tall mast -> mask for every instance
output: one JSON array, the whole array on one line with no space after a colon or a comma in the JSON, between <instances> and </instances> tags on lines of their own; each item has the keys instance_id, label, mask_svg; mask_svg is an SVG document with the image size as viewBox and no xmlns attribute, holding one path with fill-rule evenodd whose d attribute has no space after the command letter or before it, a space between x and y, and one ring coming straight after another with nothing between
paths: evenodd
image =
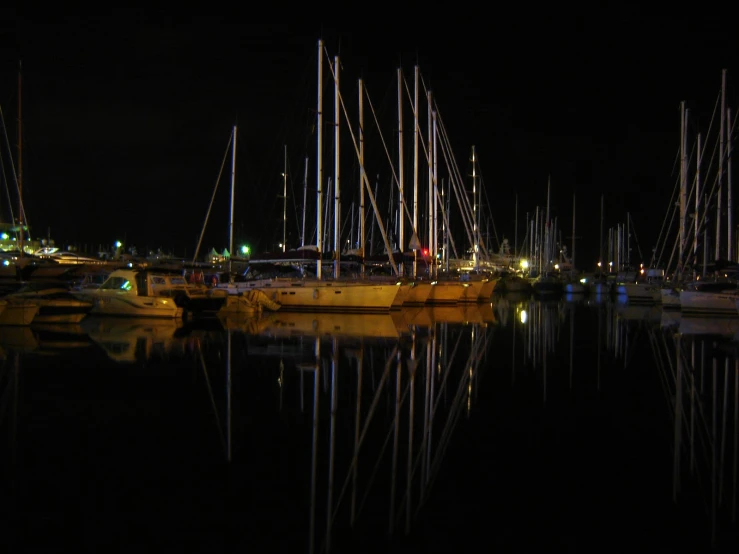
<instances>
[{"instance_id":1,"label":"tall mast","mask_svg":"<svg viewBox=\"0 0 739 554\"><path fill-rule=\"evenodd\" d=\"M363 129L364 127L363 80L359 78L359 162L363 174L365 165L364 162L364 136ZM360 251L362 259L364 262L365 230L365 189L363 179L366 177L361 173L359 182L360 192L359 219L359 225L361 250ZM361 274L364 278L365 270L365 264L361 263Z\"/></svg>"},{"instance_id":2,"label":"tall mast","mask_svg":"<svg viewBox=\"0 0 739 554\"><path fill-rule=\"evenodd\" d=\"M518 253L517 249L518 221L518 196L516 192L515 197L515 205L514 228L514 244L513 255L515 260Z\"/></svg>"},{"instance_id":3,"label":"tall mast","mask_svg":"<svg viewBox=\"0 0 739 554\"><path fill-rule=\"evenodd\" d=\"M573 209L572 232L572 250L570 264L571 262L571 277L574 273L575 269L575 227L576 205L576 196L577 195L573 194Z\"/></svg>"},{"instance_id":4,"label":"tall mast","mask_svg":"<svg viewBox=\"0 0 739 554\"><path fill-rule=\"evenodd\" d=\"M701 189L701 157L702 153L701 146L701 134L698 132L697 139L696 172L696 184L694 226L693 255L693 280L697 279L697 269L698 261L697 257L700 222L700 197L702 192ZM706 249L708 245L704 244L703 248Z\"/></svg>"},{"instance_id":5,"label":"tall mast","mask_svg":"<svg viewBox=\"0 0 739 554\"><path fill-rule=\"evenodd\" d=\"M438 189L437 185L438 181L438 141L437 114L436 110L432 110L433 140L433 172L432 187L433 209L433 259L435 276L438 276L438 267L436 264L438 257L438 213L440 208L438 194Z\"/></svg>"},{"instance_id":6,"label":"tall mast","mask_svg":"<svg viewBox=\"0 0 739 554\"><path fill-rule=\"evenodd\" d=\"M405 272L405 266L403 257L405 249L404 226L404 165L403 142L403 123L402 100L402 73L400 68L397 69L398 89L398 152L399 191L398 214L398 248L401 258L401 263L399 267L399 276L404 276Z\"/></svg>"},{"instance_id":7,"label":"tall mast","mask_svg":"<svg viewBox=\"0 0 739 554\"><path fill-rule=\"evenodd\" d=\"M604 213L604 195L601 195L601 208L600 229L600 233L599 256L599 260L600 272L602 276L603 270L603 235Z\"/></svg>"},{"instance_id":8,"label":"tall mast","mask_svg":"<svg viewBox=\"0 0 739 554\"><path fill-rule=\"evenodd\" d=\"M319 281L322 277L322 255L323 251L322 236L323 231L322 226L322 192L323 170L322 149L323 151L323 115L322 111L323 99L322 77L323 71L323 40L318 40L318 80L317 103L317 209L316 213L317 227L317 232L316 236L318 256L316 271L316 276Z\"/></svg>"},{"instance_id":9,"label":"tall mast","mask_svg":"<svg viewBox=\"0 0 739 554\"><path fill-rule=\"evenodd\" d=\"M736 257L734 253L734 238L733 215L732 181L731 176L731 165L732 143L731 138L732 132L731 109L727 108L726 112L727 138L727 143L726 147L727 151L726 163L727 167L727 223L728 237L727 248L728 250L727 261L734 261Z\"/></svg>"},{"instance_id":10,"label":"tall mast","mask_svg":"<svg viewBox=\"0 0 739 554\"><path fill-rule=\"evenodd\" d=\"M478 234L479 233L477 215L478 210L477 203L477 181L476 162L475 147L473 144L472 149L472 185L473 207L473 262L475 270L479 270L479 256L478 247L479 243Z\"/></svg>"},{"instance_id":11,"label":"tall mast","mask_svg":"<svg viewBox=\"0 0 739 554\"><path fill-rule=\"evenodd\" d=\"M721 228L723 185L724 140L725 130L725 99L726 77L726 69L722 69L721 103L719 149L718 189L717 194L716 223L716 234L715 257L716 260L720 259L720 250L721 242L720 238L721 232Z\"/></svg>"},{"instance_id":12,"label":"tall mast","mask_svg":"<svg viewBox=\"0 0 739 554\"><path fill-rule=\"evenodd\" d=\"M237 133L237 126L234 124L233 131L232 153L231 176L230 214L229 223L229 279L233 280L232 271L233 244L234 210L235 182L236 145Z\"/></svg>"},{"instance_id":13,"label":"tall mast","mask_svg":"<svg viewBox=\"0 0 739 554\"><path fill-rule=\"evenodd\" d=\"M23 175L22 152L22 71L21 61L19 62L18 81L18 142L17 146L18 152L18 200L19 226L18 241L21 258L24 254L24 225L25 217L23 205Z\"/></svg>"},{"instance_id":14,"label":"tall mast","mask_svg":"<svg viewBox=\"0 0 739 554\"><path fill-rule=\"evenodd\" d=\"M684 252L686 237L686 216L687 194L687 173L686 150L686 138L687 112L684 100L681 104L681 130L680 153L680 193L679 208L680 212L679 217L680 225L679 234L680 232L678 266L678 276L682 273L684 261ZM718 250L716 255L718 258Z\"/></svg>"},{"instance_id":15,"label":"tall mast","mask_svg":"<svg viewBox=\"0 0 739 554\"><path fill-rule=\"evenodd\" d=\"M282 252L284 253L286 250L286 211L287 189L287 147L285 144L284 149L284 160L283 183L283 233Z\"/></svg>"},{"instance_id":16,"label":"tall mast","mask_svg":"<svg viewBox=\"0 0 739 554\"><path fill-rule=\"evenodd\" d=\"M419 154L419 68L416 64L414 68L414 182L413 205L413 232L416 239L414 247L413 278L417 278L417 263L418 231L418 204Z\"/></svg>"},{"instance_id":17,"label":"tall mast","mask_svg":"<svg viewBox=\"0 0 739 554\"><path fill-rule=\"evenodd\" d=\"M547 200L545 222L545 240L544 245L545 249L544 252L545 256L544 267L544 271L548 273L550 258L551 258L549 246L550 236L550 223L549 219L550 207L550 194L551 176L548 177L547 194Z\"/></svg>"},{"instance_id":18,"label":"tall mast","mask_svg":"<svg viewBox=\"0 0 739 554\"><path fill-rule=\"evenodd\" d=\"M307 188L307 184L308 162L308 158L306 155L305 162L304 170L303 187L303 212L302 223L301 242L301 246L305 246L305 230L306 216Z\"/></svg>"},{"instance_id":19,"label":"tall mast","mask_svg":"<svg viewBox=\"0 0 739 554\"><path fill-rule=\"evenodd\" d=\"M340 157L340 107L339 84L339 57L334 55L334 80L335 102L334 124L335 132L335 167L334 198L334 279L338 279L340 274L340 221L341 217L340 208L340 165L339 161Z\"/></svg>"},{"instance_id":20,"label":"tall mast","mask_svg":"<svg viewBox=\"0 0 739 554\"><path fill-rule=\"evenodd\" d=\"M429 278L434 277L433 265L430 264L435 256L433 244L433 215L434 211L433 164L433 145L432 100L432 95L431 91L427 91L427 143L428 177L428 257Z\"/></svg>"}]
</instances>

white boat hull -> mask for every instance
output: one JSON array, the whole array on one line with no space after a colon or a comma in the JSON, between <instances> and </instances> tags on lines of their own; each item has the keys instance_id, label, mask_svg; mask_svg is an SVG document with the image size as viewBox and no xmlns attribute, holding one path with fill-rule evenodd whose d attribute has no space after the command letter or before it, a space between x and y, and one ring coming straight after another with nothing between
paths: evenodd
<instances>
[{"instance_id":1,"label":"white boat hull","mask_svg":"<svg viewBox=\"0 0 739 554\"><path fill-rule=\"evenodd\" d=\"M174 299L163 297L135 296L114 291L106 291L98 290L89 296L93 299L93 308L89 311L91 315L135 317L150 318L179 319L183 317L183 308L176 305Z\"/></svg>"},{"instance_id":2,"label":"white boat hull","mask_svg":"<svg viewBox=\"0 0 739 554\"><path fill-rule=\"evenodd\" d=\"M656 303L661 302L661 287L651 283L618 283L616 286L616 293L621 301L634 302L639 302Z\"/></svg>"},{"instance_id":3,"label":"white boat hull","mask_svg":"<svg viewBox=\"0 0 739 554\"><path fill-rule=\"evenodd\" d=\"M738 297L737 292L733 291L727 292L708 292L688 290L680 291L680 309L682 313L693 314L718 315L737 316L737 310L736 301Z\"/></svg>"},{"instance_id":4,"label":"white boat hull","mask_svg":"<svg viewBox=\"0 0 739 554\"><path fill-rule=\"evenodd\" d=\"M301 281L287 285L267 284L260 288L267 296L271 300L278 303L281 310L368 312L385 312L391 309L400 287L396 285L381 285L370 283L339 283L327 281Z\"/></svg>"},{"instance_id":5,"label":"white boat hull","mask_svg":"<svg viewBox=\"0 0 739 554\"><path fill-rule=\"evenodd\" d=\"M30 301L24 300L16 300L0 299L0 326L23 326L30 325L33 321L39 310L39 305Z\"/></svg>"}]
</instances>

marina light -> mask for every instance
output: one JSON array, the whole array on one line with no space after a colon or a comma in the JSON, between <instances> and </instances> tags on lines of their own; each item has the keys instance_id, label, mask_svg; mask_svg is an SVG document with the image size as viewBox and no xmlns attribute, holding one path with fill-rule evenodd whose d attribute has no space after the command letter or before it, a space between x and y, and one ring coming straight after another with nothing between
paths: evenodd
<instances>
[{"instance_id":1,"label":"marina light","mask_svg":"<svg viewBox=\"0 0 739 554\"><path fill-rule=\"evenodd\" d=\"M122 244L122 242L120 241L116 241L115 243L115 247L117 248L121 248Z\"/></svg>"},{"instance_id":2,"label":"marina light","mask_svg":"<svg viewBox=\"0 0 739 554\"><path fill-rule=\"evenodd\" d=\"M529 263L527 260L523 259L522 261L521 259L520 265L522 269L526 269L529 267Z\"/></svg>"},{"instance_id":3,"label":"marina light","mask_svg":"<svg viewBox=\"0 0 739 554\"><path fill-rule=\"evenodd\" d=\"M245 245L242 245L241 248L241 253L244 255L248 255L250 251L250 250L249 246Z\"/></svg>"},{"instance_id":4,"label":"marina light","mask_svg":"<svg viewBox=\"0 0 739 554\"><path fill-rule=\"evenodd\" d=\"M0 235L0 238L3 240L8 240L9 236L7 233L2 233L2 235Z\"/></svg>"}]
</instances>

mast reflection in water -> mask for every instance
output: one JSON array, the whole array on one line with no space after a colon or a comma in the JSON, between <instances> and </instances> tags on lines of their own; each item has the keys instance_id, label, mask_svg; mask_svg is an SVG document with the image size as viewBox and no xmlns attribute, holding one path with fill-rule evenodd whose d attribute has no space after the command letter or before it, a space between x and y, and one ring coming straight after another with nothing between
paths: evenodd
<instances>
[{"instance_id":1,"label":"mast reflection in water","mask_svg":"<svg viewBox=\"0 0 739 554\"><path fill-rule=\"evenodd\" d=\"M252 547L259 552L448 552L480 545L518 551L534 548L581 550L737 549L737 446L739 423L739 369L733 320L681 319L654 307L616 305L601 299L536 300L511 295L477 306L405 309L377 315L274 313L258 318L193 321L185 325L143 320L90 319L72 327L0 329L0 389L2 405L2 497L6 539L17 551L74 545L102 551L176 547L207 551L220 547Z\"/></svg>"}]
</instances>

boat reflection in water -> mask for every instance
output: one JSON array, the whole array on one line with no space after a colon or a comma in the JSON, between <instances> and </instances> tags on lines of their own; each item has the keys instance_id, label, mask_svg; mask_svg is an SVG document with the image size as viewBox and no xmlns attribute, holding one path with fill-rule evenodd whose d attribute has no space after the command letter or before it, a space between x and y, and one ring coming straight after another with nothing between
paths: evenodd
<instances>
[{"instance_id":1,"label":"boat reflection in water","mask_svg":"<svg viewBox=\"0 0 739 554\"><path fill-rule=\"evenodd\" d=\"M101 531L89 541L102 544L119 533L121 506L127 512L126 535L133 545L151 539L155 527L159 543L202 539L204 549L223 539L260 551L323 552L386 551L395 545L430 552L458 550L460 544L490 539L492 520L501 544L519 552L556 541L571 543L608 536L613 548L627 550L646 532L643 544L690 545L697 551L736 544L739 360L732 321L686 321L648 306L634 307L582 296L541 301L527 296L496 295L489 304L403 308L380 314L272 312L254 316L224 316L207 322L93 317L68 331L81 348L57 349L55 356L36 356L45 337L33 327L0 334L0 396L9 452L0 449L4 477L24 494L6 495L0 502L25 518L17 528L29 550L40 538L44 520L69 525L69 499ZM80 468L95 468L95 487L81 486ZM543 533L516 532L535 526ZM41 504L47 519L35 517Z\"/></svg>"},{"instance_id":2,"label":"boat reflection in water","mask_svg":"<svg viewBox=\"0 0 739 554\"><path fill-rule=\"evenodd\" d=\"M119 362L134 362L147 360L153 355L159 354L166 356L173 346L182 344L182 340L175 337L175 333L183 326L182 322L176 319L156 320L148 318L102 317L88 317L80 324L87 332L91 339L101 347L112 360Z\"/></svg>"},{"instance_id":3,"label":"boat reflection in water","mask_svg":"<svg viewBox=\"0 0 739 554\"><path fill-rule=\"evenodd\" d=\"M368 496L387 497L386 533L392 534L398 528L409 532L415 515L428 494L460 415L470 411L482 362L493 332L481 323L457 324L460 313L435 308L376 315L275 313L268 316L259 336L312 342L311 349L302 349L302 355L286 359L282 350L272 350L280 359L279 388L289 387L289 381L299 381L300 411L311 410L310 498L308 524L308 552L333 550L334 526L353 528L362 514ZM471 305L462 311L464 320L482 321L483 317ZM445 312L456 319L451 325L439 320ZM423 325L408 323L420 319Z\"/></svg>"},{"instance_id":4,"label":"boat reflection in water","mask_svg":"<svg viewBox=\"0 0 739 554\"><path fill-rule=\"evenodd\" d=\"M622 327L622 335L635 341L640 333L649 342L666 402L665 406L673 423L672 452L672 498L675 503L690 502L697 491L703 495L710 519L711 544L713 548L736 550L737 498L737 469L739 465L739 341L739 318L687 316L673 310L661 311L658 319L652 307L648 317L636 318ZM614 344L616 354L626 359L629 355L625 340Z\"/></svg>"}]
</instances>

